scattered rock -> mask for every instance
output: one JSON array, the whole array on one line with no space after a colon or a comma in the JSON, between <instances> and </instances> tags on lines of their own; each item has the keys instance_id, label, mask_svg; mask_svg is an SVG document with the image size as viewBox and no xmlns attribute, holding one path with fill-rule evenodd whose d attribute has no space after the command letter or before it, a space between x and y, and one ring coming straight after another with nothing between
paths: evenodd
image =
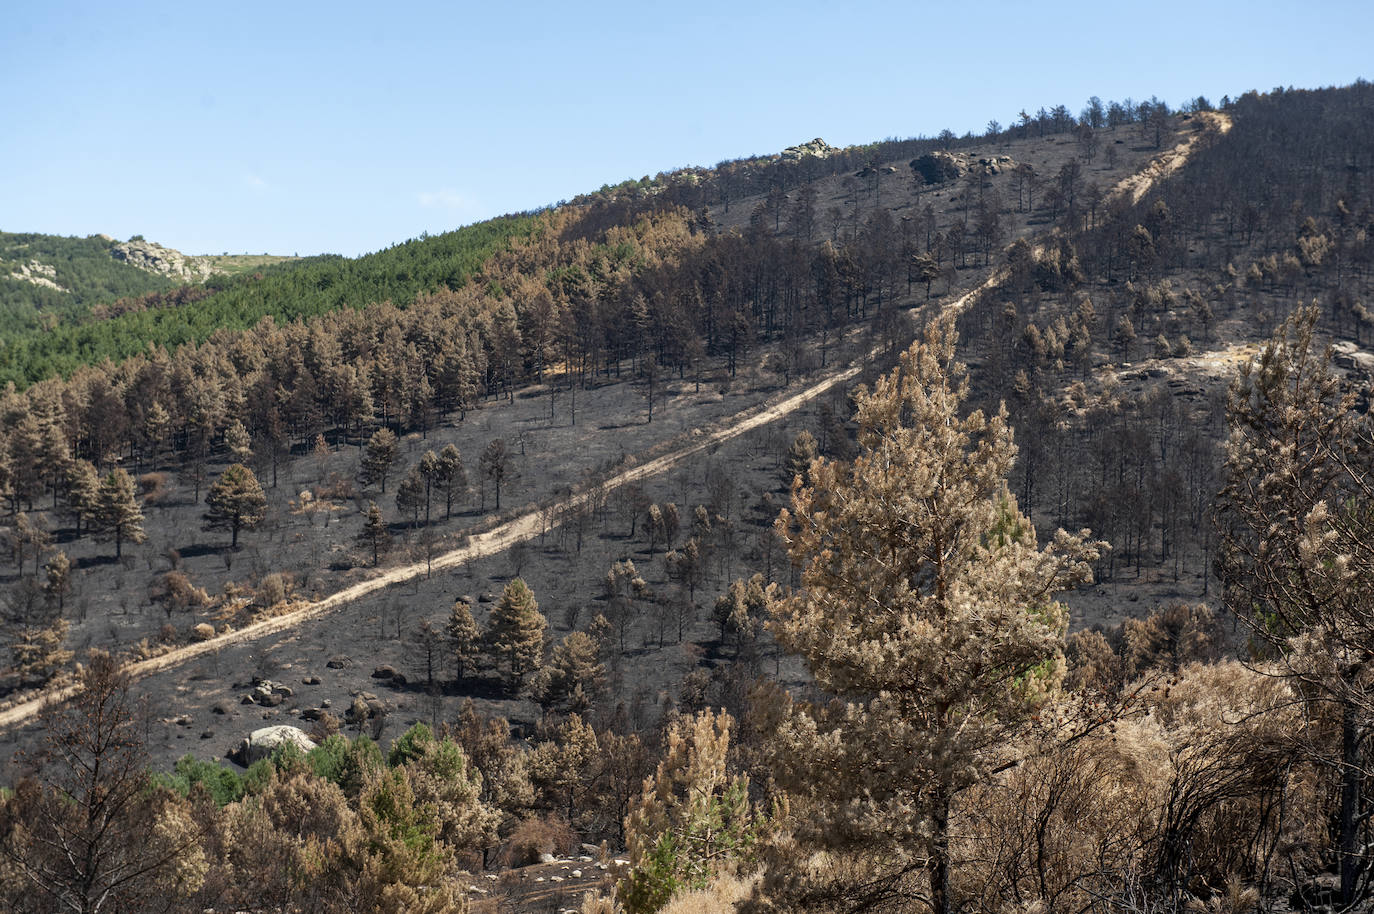
<instances>
[{"instance_id":1,"label":"scattered rock","mask_svg":"<svg viewBox=\"0 0 1374 914\"><path fill-rule=\"evenodd\" d=\"M303 677L302 684L307 685L317 685L321 683L321 678L314 675Z\"/></svg>"},{"instance_id":2,"label":"scattered rock","mask_svg":"<svg viewBox=\"0 0 1374 914\"><path fill-rule=\"evenodd\" d=\"M334 657L327 661L326 666L331 669L345 669L351 666L353 661L348 657L343 655Z\"/></svg>"},{"instance_id":3,"label":"scattered rock","mask_svg":"<svg viewBox=\"0 0 1374 914\"><path fill-rule=\"evenodd\" d=\"M255 703L264 707L275 707L279 705L286 699L291 697L295 694L291 688L269 680L255 680L255 684L252 692L248 695L243 703Z\"/></svg>"},{"instance_id":4,"label":"scattered rock","mask_svg":"<svg viewBox=\"0 0 1374 914\"><path fill-rule=\"evenodd\" d=\"M206 730L201 733L200 737L202 740L206 740L214 738L215 734L214 730Z\"/></svg>"},{"instance_id":5,"label":"scattered rock","mask_svg":"<svg viewBox=\"0 0 1374 914\"><path fill-rule=\"evenodd\" d=\"M557 862L557 858L551 853L541 853L539 860L541 864L551 864Z\"/></svg>"},{"instance_id":6,"label":"scattered rock","mask_svg":"<svg viewBox=\"0 0 1374 914\"><path fill-rule=\"evenodd\" d=\"M1349 371L1355 371L1367 376L1374 375L1374 354L1363 351L1355 343L1348 341L1338 341L1332 345L1333 359L1336 366Z\"/></svg>"},{"instance_id":7,"label":"scattered rock","mask_svg":"<svg viewBox=\"0 0 1374 914\"><path fill-rule=\"evenodd\" d=\"M990 175L995 175L1005 171L1008 171L1015 167L1016 163L1010 156L1002 155L978 159L978 164L983 174Z\"/></svg>"},{"instance_id":8,"label":"scattered rock","mask_svg":"<svg viewBox=\"0 0 1374 914\"><path fill-rule=\"evenodd\" d=\"M581 869L576 869L570 872L570 876L573 878L581 878L583 874Z\"/></svg>"},{"instance_id":9,"label":"scattered rock","mask_svg":"<svg viewBox=\"0 0 1374 914\"><path fill-rule=\"evenodd\" d=\"M313 722L321 719L324 712L322 708L306 708L299 713L302 720Z\"/></svg>"},{"instance_id":10,"label":"scattered rock","mask_svg":"<svg viewBox=\"0 0 1374 914\"><path fill-rule=\"evenodd\" d=\"M268 757L281 745L293 744L303 752L308 752L316 747L316 743L307 736L305 732L294 726L280 725L258 729L240 742L238 746L229 753L229 758L237 763L246 767L259 760Z\"/></svg>"},{"instance_id":11,"label":"scattered rock","mask_svg":"<svg viewBox=\"0 0 1374 914\"><path fill-rule=\"evenodd\" d=\"M480 603L494 603L496 599L495 595L489 592L486 592L480 595L479 600Z\"/></svg>"},{"instance_id":12,"label":"scattered rock","mask_svg":"<svg viewBox=\"0 0 1374 914\"><path fill-rule=\"evenodd\" d=\"M394 679L397 675L397 671L389 665L383 665L374 669L371 678L381 680L389 680Z\"/></svg>"},{"instance_id":13,"label":"scattered rock","mask_svg":"<svg viewBox=\"0 0 1374 914\"><path fill-rule=\"evenodd\" d=\"M214 704L211 708L212 713L220 715L225 715L229 713L233 706L227 701L221 701Z\"/></svg>"}]
</instances>

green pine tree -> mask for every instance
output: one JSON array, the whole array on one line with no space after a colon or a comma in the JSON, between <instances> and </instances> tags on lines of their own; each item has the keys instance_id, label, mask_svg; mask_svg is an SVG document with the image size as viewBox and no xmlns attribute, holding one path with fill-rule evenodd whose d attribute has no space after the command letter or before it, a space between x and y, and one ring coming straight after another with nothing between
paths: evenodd
<instances>
[{"instance_id":1,"label":"green pine tree","mask_svg":"<svg viewBox=\"0 0 1374 914\"><path fill-rule=\"evenodd\" d=\"M538 669L542 664L547 621L539 610L533 593L523 579L516 577L506 587L501 598L492 611L486 635L486 641L495 664L506 666L507 683L514 692L520 688L526 675Z\"/></svg>"},{"instance_id":2,"label":"green pine tree","mask_svg":"<svg viewBox=\"0 0 1374 914\"><path fill-rule=\"evenodd\" d=\"M206 529L231 529L231 548L236 548L239 530L256 528L265 517L267 500L259 483L251 469L241 464L231 464L207 492L206 503L209 509L205 515Z\"/></svg>"}]
</instances>

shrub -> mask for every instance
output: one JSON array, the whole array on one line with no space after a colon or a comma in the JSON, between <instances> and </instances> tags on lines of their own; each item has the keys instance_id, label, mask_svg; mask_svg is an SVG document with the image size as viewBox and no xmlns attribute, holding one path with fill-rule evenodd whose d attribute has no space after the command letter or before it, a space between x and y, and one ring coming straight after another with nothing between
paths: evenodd
<instances>
[{"instance_id":1,"label":"shrub","mask_svg":"<svg viewBox=\"0 0 1374 914\"><path fill-rule=\"evenodd\" d=\"M160 472L149 472L138 477L137 483L145 504L157 504L166 494L168 478L166 473Z\"/></svg>"},{"instance_id":2,"label":"shrub","mask_svg":"<svg viewBox=\"0 0 1374 914\"><path fill-rule=\"evenodd\" d=\"M272 607L289 599L292 591L292 577L286 573L270 573L263 578L257 591L257 602L264 607Z\"/></svg>"},{"instance_id":3,"label":"shrub","mask_svg":"<svg viewBox=\"0 0 1374 914\"><path fill-rule=\"evenodd\" d=\"M512 834L503 855L505 864L512 867L524 866L539 863L543 854L569 854L578 846L578 836L566 820L556 816L550 815L543 818L530 818L523 821Z\"/></svg>"},{"instance_id":4,"label":"shrub","mask_svg":"<svg viewBox=\"0 0 1374 914\"><path fill-rule=\"evenodd\" d=\"M189 753L177 761L172 774L158 776L159 782L184 796L188 796L195 785L202 785L217 805L223 807L244 797L244 780L232 769L213 761L198 761Z\"/></svg>"}]
</instances>

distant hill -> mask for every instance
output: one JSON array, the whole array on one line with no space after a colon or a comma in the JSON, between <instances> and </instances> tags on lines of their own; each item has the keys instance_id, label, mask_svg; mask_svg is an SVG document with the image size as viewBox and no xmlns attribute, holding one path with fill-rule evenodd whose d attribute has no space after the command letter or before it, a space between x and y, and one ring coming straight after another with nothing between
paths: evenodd
<instances>
[{"instance_id":1,"label":"distant hill","mask_svg":"<svg viewBox=\"0 0 1374 914\"><path fill-rule=\"evenodd\" d=\"M21 234L0 232L0 324L5 336L32 331L85 313L93 305L122 298L171 289L176 283L166 276L153 273L113 256L117 243L107 236L95 235L84 238L28 233Z\"/></svg>"},{"instance_id":2,"label":"distant hill","mask_svg":"<svg viewBox=\"0 0 1374 914\"><path fill-rule=\"evenodd\" d=\"M107 358L118 360L145 351L149 343L173 348L183 343L203 341L218 329L246 329L268 314L281 323L345 307L360 307L385 300L407 304L419 293L460 286L490 255L503 248L512 236L529 234L538 222L533 216L501 217L440 235L425 235L355 259L329 255L301 259L251 255L192 257L135 238L123 246L103 236L80 239L41 235L1 235L0 259L15 273L0 282L12 298L0 298L0 329L0 384L11 381L21 386ZM125 284L77 282L75 276L116 276ZM46 267L60 261L54 273L59 290L33 281L48 278ZM39 262L26 278L19 277L20 257ZM149 268L184 278L180 284ZM187 275L204 277L203 281L186 282Z\"/></svg>"},{"instance_id":3,"label":"distant hill","mask_svg":"<svg viewBox=\"0 0 1374 914\"><path fill-rule=\"evenodd\" d=\"M180 285L197 285L216 275L232 276L256 271L300 258L269 255L189 255L137 236L123 243L103 233L82 238L34 233L0 233L0 325L3 329L3 338L51 329L59 324L81 323L93 315L99 318L141 308L131 303L142 301L146 308L148 297L166 294ZM186 292L173 297L186 300Z\"/></svg>"}]
</instances>

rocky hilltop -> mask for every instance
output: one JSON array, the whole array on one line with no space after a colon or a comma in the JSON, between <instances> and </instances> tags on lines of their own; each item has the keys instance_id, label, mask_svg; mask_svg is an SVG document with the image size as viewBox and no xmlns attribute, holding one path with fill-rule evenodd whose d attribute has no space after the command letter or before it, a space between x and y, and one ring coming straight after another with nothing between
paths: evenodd
<instances>
[{"instance_id":1,"label":"rocky hilltop","mask_svg":"<svg viewBox=\"0 0 1374 914\"><path fill-rule=\"evenodd\" d=\"M799 161L808 157L825 158L839 151L836 147L832 147L821 138L816 138L808 142L795 146L788 147L782 151L780 155L783 160Z\"/></svg>"},{"instance_id":2,"label":"rocky hilltop","mask_svg":"<svg viewBox=\"0 0 1374 914\"><path fill-rule=\"evenodd\" d=\"M186 255L176 250L164 247L156 243L136 238L126 242L114 244L111 249L111 257L148 272L190 282L201 282L216 272L208 259Z\"/></svg>"}]
</instances>

